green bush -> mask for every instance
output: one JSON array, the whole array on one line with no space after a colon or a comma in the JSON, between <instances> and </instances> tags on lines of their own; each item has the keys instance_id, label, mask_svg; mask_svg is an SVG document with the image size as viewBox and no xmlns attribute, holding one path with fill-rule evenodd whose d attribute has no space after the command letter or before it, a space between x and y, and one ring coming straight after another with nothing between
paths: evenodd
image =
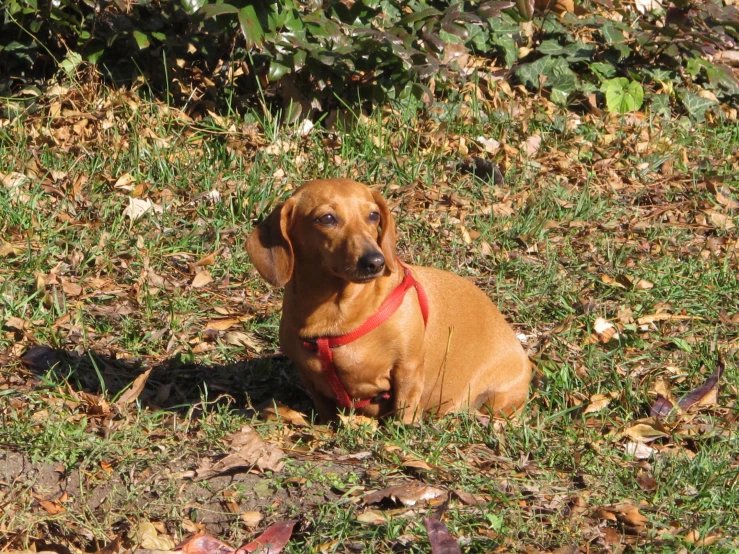
<instances>
[{"instance_id":1,"label":"green bush","mask_svg":"<svg viewBox=\"0 0 739 554\"><path fill-rule=\"evenodd\" d=\"M189 99L194 84L217 100L226 97L248 102L263 97L277 100L291 118L313 109L321 111L340 102L379 101L407 93L429 102L437 92L476 75L472 54L513 70L508 75L533 91L544 91L553 102L568 106L593 95L610 111L623 112L638 109L647 99L660 108L677 99L689 114L699 117L716 101L734 102L739 88L730 68L712 56L734 48L739 22L736 8L707 0L677 0L665 10L655 1L636 0L641 12L631 3L614 8L593 2L577 7L578 15L545 11L528 23L509 1L457 2L446 0L286 0L272 1L234 0L211 2L205 0L157 1L56 0L50 3L33 0L8 0L0 37L0 74L11 76L0 87L8 89L35 79L41 82L62 69L71 74L82 61L90 62L115 81L127 81L142 74L156 92L168 91L176 102ZM521 0L521 11L532 15L534 2Z\"/></svg>"}]
</instances>

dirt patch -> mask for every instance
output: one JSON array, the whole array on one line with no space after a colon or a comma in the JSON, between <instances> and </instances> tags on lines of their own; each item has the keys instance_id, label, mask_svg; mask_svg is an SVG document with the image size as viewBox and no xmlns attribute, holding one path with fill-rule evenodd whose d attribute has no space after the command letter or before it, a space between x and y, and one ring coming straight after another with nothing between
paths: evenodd
<instances>
[{"instance_id":1,"label":"dirt patch","mask_svg":"<svg viewBox=\"0 0 739 554\"><path fill-rule=\"evenodd\" d=\"M181 460L167 468L135 468L122 472L91 471L80 468L66 473L62 465L36 463L22 453L0 450L0 501L6 508L6 513L34 512L37 521L53 517L56 526L83 516L106 534L127 530L134 523L143 519L161 522L173 536L185 536L196 527L217 537L239 537L248 530L241 517L244 512L259 511L268 519L275 519L284 515L310 512L322 503L336 501L340 496L328 486L306 485L305 480L290 481L292 471L302 472L306 466L316 474L327 473L344 474L355 471L354 467L326 462L311 462L309 466L297 460L292 460L287 471L275 476L241 472L218 476L202 481L194 481L189 477L197 463L195 457ZM8 531L22 533L30 523L12 519Z\"/></svg>"}]
</instances>

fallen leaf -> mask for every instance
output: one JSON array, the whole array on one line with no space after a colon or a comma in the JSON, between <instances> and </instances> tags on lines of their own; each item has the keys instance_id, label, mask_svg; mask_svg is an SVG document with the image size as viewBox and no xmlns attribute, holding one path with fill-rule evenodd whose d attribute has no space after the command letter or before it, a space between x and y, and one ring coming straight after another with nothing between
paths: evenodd
<instances>
[{"instance_id":1,"label":"fallen leaf","mask_svg":"<svg viewBox=\"0 0 739 554\"><path fill-rule=\"evenodd\" d=\"M732 230L735 226L731 216L713 210L706 212L709 217L711 222L715 228L723 230Z\"/></svg>"},{"instance_id":2,"label":"fallen leaf","mask_svg":"<svg viewBox=\"0 0 739 554\"><path fill-rule=\"evenodd\" d=\"M683 397L679 402L680 408L686 411L693 406L701 407L710 406L715 406L718 402L718 385L725 366L723 358L719 357L714 373L701 385Z\"/></svg>"},{"instance_id":3,"label":"fallen leaf","mask_svg":"<svg viewBox=\"0 0 739 554\"><path fill-rule=\"evenodd\" d=\"M146 520L142 520L132 528L129 534L131 541L141 548L151 550L173 550L174 544L170 538L164 535L159 535L154 524Z\"/></svg>"},{"instance_id":4,"label":"fallen leaf","mask_svg":"<svg viewBox=\"0 0 739 554\"><path fill-rule=\"evenodd\" d=\"M82 287L77 283L72 282L64 280L62 282L62 287L64 291L67 295L71 297L78 296L82 293Z\"/></svg>"},{"instance_id":5,"label":"fallen leaf","mask_svg":"<svg viewBox=\"0 0 739 554\"><path fill-rule=\"evenodd\" d=\"M614 324L601 317L595 319L595 321L593 325L594 335L586 342L591 343L598 341L605 344L613 340L617 340L620 336L617 329Z\"/></svg>"},{"instance_id":6,"label":"fallen leaf","mask_svg":"<svg viewBox=\"0 0 739 554\"><path fill-rule=\"evenodd\" d=\"M492 497L488 495L484 495L469 493L465 491L457 490L453 490L452 493L455 497L459 499L463 504L471 506L484 506L488 504L492 501Z\"/></svg>"},{"instance_id":7,"label":"fallen leaf","mask_svg":"<svg viewBox=\"0 0 739 554\"><path fill-rule=\"evenodd\" d=\"M204 270L196 274L191 284L192 288L201 288L213 282L213 278L208 271Z\"/></svg>"},{"instance_id":8,"label":"fallen leaf","mask_svg":"<svg viewBox=\"0 0 739 554\"><path fill-rule=\"evenodd\" d=\"M0 257L14 257L20 255L25 250L25 246L13 244L2 240L0 244Z\"/></svg>"},{"instance_id":9,"label":"fallen leaf","mask_svg":"<svg viewBox=\"0 0 739 554\"><path fill-rule=\"evenodd\" d=\"M595 394L590 397L590 403L583 412L583 414L594 413L601 411L609 405L611 401L619 396L618 393L613 392L605 394Z\"/></svg>"},{"instance_id":10,"label":"fallen leaf","mask_svg":"<svg viewBox=\"0 0 739 554\"><path fill-rule=\"evenodd\" d=\"M134 190L132 184L134 180L133 176L127 172L120 176L116 181L114 185L114 188L122 189L128 191Z\"/></svg>"},{"instance_id":11,"label":"fallen leaf","mask_svg":"<svg viewBox=\"0 0 739 554\"><path fill-rule=\"evenodd\" d=\"M235 552L235 549L223 542L208 535L199 533L181 542L175 547L174 552L181 552L185 554L231 554Z\"/></svg>"},{"instance_id":12,"label":"fallen leaf","mask_svg":"<svg viewBox=\"0 0 739 554\"><path fill-rule=\"evenodd\" d=\"M308 427L309 425L305 415L290 408L278 402L276 402L264 408L260 412L260 416L267 421L283 421L288 423L297 427Z\"/></svg>"},{"instance_id":13,"label":"fallen leaf","mask_svg":"<svg viewBox=\"0 0 739 554\"><path fill-rule=\"evenodd\" d=\"M410 482L369 493L363 496L362 501L365 504L379 503L387 499L405 506L414 506L419 503L427 503L445 496L447 491L421 483Z\"/></svg>"},{"instance_id":14,"label":"fallen leaf","mask_svg":"<svg viewBox=\"0 0 739 554\"><path fill-rule=\"evenodd\" d=\"M252 541L243 545L236 550L236 554L249 553L259 550L265 554L279 554L292 536L293 529L298 520L288 520L288 521L276 523L267 528L265 531Z\"/></svg>"},{"instance_id":15,"label":"fallen leaf","mask_svg":"<svg viewBox=\"0 0 739 554\"><path fill-rule=\"evenodd\" d=\"M658 484L656 480L652 477L646 474L642 474L640 473L637 478L637 482L644 491L651 492L658 488Z\"/></svg>"},{"instance_id":16,"label":"fallen leaf","mask_svg":"<svg viewBox=\"0 0 739 554\"><path fill-rule=\"evenodd\" d=\"M596 511L596 518L618 521L624 524L630 530L638 533L645 530L648 520L644 515L640 513L639 508L628 502L624 502L614 505L602 507Z\"/></svg>"},{"instance_id":17,"label":"fallen leaf","mask_svg":"<svg viewBox=\"0 0 739 554\"><path fill-rule=\"evenodd\" d=\"M18 331L22 331L27 327L27 323L24 319L13 316L10 316L5 319L4 326L10 329L14 329Z\"/></svg>"},{"instance_id":18,"label":"fallen leaf","mask_svg":"<svg viewBox=\"0 0 739 554\"><path fill-rule=\"evenodd\" d=\"M240 319L232 318L227 318L225 319L216 319L210 320L205 324L206 329L211 329L219 331L224 331L238 324Z\"/></svg>"},{"instance_id":19,"label":"fallen leaf","mask_svg":"<svg viewBox=\"0 0 739 554\"><path fill-rule=\"evenodd\" d=\"M156 213L163 213L163 208L160 206L155 204L149 199L143 200L139 198L129 197L129 205L124 209L123 214L125 217L129 217L132 222L140 218L150 210L152 210Z\"/></svg>"},{"instance_id":20,"label":"fallen leaf","mask_svg":"<svg viewBox=\"0 0 739 554\"><path fill-rule=\"evenodd\" d=\"M55 515L62 514L66 512L65 508L59 504L55 502L47 500L40 500L39 504L47 513L51 515Z\"/></svg>"},{"instance_id":21,"label":"fallen leaf","mask_svg":"<svg viewBox=\"0 0 739 554\"><path fill-rule=\"evenodd\" d=\"M667 417L675 408L675 404L668 398L660 394L658 394L655 400L650 409L650 417L661 418Z\"/></svg>"},{"instance_id":22,"label":"fallen leaf","mask_svg":"<svg viewBox=\"0 0 739 554\"><path fill-rule=\"evenodd\" d=\"M487 138L480 136L475 140L479 143L484 147L487 153L492 154L496 154L500 147L500 143L496 140L491 138Z\"/></svg>"},{"instance_id":23,"label":"fallen leaf","mask_svg":"<svg viewBox=\"0 0 739 554\"><path fill-rule=\"evenodd\" d=\"M253 334L237 331L227 332L224 338L227 343L236 346L248 347L258 353L262 351L263 346L256 338Z\"/></svg>"},{"instance_id":24,"label":"fallen leaf","mask_svg":"<svg viewBox=\"0 0 739 554\"><path fill-rule=\"evenodd\" d=\"M247 425L239 431L228 436L231 442L229 454L213 463L207 460L196 471L195 481L203 480L229 471L248 471L255 466L262 471L280 471L284 465L283 459L284 455L283 451L275 446L266 443L254 429Z\"/></svg>"},{"instance_id":25,"label":"fallen leaf","mask_svg":"<svg viewBox=\"0 0 739 554\"><path fill-rule=\"evenodd\" d=\"M125 391L118 399L114 405L120 409L124 407L124 406L133 402L139 397L145 386L151 372L153 368L150 368L136 378L133 382L130 388Z\"/></svg>"},{"instance_id":26,"label":"fallen leaf","mask_svg":"<svg viewBox=\"0 0 739 554\"><path fill-rule=\"evenodd\" d=\"M657 312L659 313L652 314L638 318L636 322L640 325L645 325L660 321L697 320L703 320L703 318L699 316L677 315L671 314L664 312Z\"/></svg>"},{"instance_id":27,"label":"fallen leaf","mask_svg":"<svg viewBox=\"0 0 739 554\"><path fill-rule=\"evenodd\" d=\"M357 413L343 414L339 413L338 416L343 425L348 429L362 432L366 435L376 432L379 426L379 421L374 418L370 418Z\"/></svg>"},{"instance_id":28,"label":"fallen leaf","mask_svg":"<svg viewBox=\"0 0 739 554\"><path fill-rule=\"evenodd\" d=\"M525 144L524 144L527 155L531 157L535 156L538 152L541 146L542 140L542 136L539 134L535 134L526 139Z\"/></svg>"},{"instance_id":29,"label":"fallen leaf","mask_svg":"<svg viewBox=\"0 0 739 554\"><path fill-rule=\"evenodd\" d=\"M625 436L637 442L641 442L645 443L669 436L669 432L657 418L648 418L637 421L621 433L620 436Z\"/></svg>"},{"instance_id":30,"label":"fallen leaf","mask_svg":"<svg viewBox=\"0 0 739 554\"><path fill-rule=\"evenodd\" d=\"M461 554L461 549L458 543L450 534L447 528L442 522L435 518L431 517L423 519L428 535L432 554Z\"/></svg>"},{"instance_id":31,"label":"fallen leaf","mask_svg":"<svg viewBox=\"0 0 739 554\"><path fill-rule=\"evenodd\" d=\"M194 264L197 267L203 267L209 265L215 264L216 257L220 251L220 248L218 251L214 252L203 257Z\"/></svg>"},{"instance_id":32,"label":"fallen leaf","mask_svg":"<svg viewBox=\"0 0 739 554\"><path fill-rule=\"evenodd\" d=\"M364 523L376 525L380 525L384 524L388 522L387 516L383 513L379 511L373 510L367 510L357 516L357 521Z\"/></svg>"},{"instance_id":33,"label":"fallen leaf","mask_svg":"<svg viewBox=\"0 0 739 554\"><path fill-rule=\"evenodd\" d=\"M657 452L654 448L650 447L643 442L629 442L624 445L626 453L631 456L638 460L648 459Z\"/></svg>"},{"instance_id":34,"label":"fallen leaf","mask_svg":"<svg viewBox=\"0 0 739 554\"><path fill-rule=\"evenodd\" d=\"M239 516L240 520L248 527L256 527L260 523L264 516L258 511L248 511L246 512L242 512Z\"/></svg>"}]
</instances>

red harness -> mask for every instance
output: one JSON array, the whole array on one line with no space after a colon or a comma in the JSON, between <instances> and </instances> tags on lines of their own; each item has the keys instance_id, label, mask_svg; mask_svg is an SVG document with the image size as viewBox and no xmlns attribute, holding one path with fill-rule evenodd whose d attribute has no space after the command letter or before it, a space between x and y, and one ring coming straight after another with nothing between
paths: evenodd
<instances>
[{"instance_id":1,"label":"red harness","mask_svg":"<svg viewBox=\"0 0 739 554\"><path fill-rule=\"evenodd\" d=\"M404 271L404 279L382 304L374 315L369 318L359 327L350 333L336 337L322 337L312 340L303 340L304 347L312 351L317 351L322 363L322 368L326 375L336 396L338 406L345 409L350 408L362 408L373 402L392 397L389 392L382 393L376 397L356 400L351 399L337 373L334 362L332 348L346 345L363 336L378 327L393 315L401 305L407 291L415 286L425 326L428 320L428 301L424 290L420 283L415 279L408 268L398 260Z\"/></svg>"}]
</instances>

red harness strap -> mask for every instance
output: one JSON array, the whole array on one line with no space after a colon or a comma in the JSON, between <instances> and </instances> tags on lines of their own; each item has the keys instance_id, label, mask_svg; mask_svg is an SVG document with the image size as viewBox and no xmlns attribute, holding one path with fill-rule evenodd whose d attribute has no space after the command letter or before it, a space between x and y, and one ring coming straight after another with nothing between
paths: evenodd
<instances>
[{"instance_id":1,"label":"red harness strap","mask_svg":"<svg viewBox=\"0 0 739 554\"><path fill-rule=\"evenodd\" d=\"M333 358L332 348L343 346L352 342L378 327L393 315L401 305L407 291L415 286L425 326L428 320L428 301L424 290L420 283L415 279L408 268L398 260L404 271L404 279L394 290L382 304L374 315L369 318L359 327L350 333L336 337L318 337L315 342L303 340L304 347L313 351L317 351L321 360L322 367L336 396L338 406L342 408L363 408L377 399L390 399L390 393L386 391L377 397L358 400L352 400L337 373Z\"/></svg>"}]
</instances>

